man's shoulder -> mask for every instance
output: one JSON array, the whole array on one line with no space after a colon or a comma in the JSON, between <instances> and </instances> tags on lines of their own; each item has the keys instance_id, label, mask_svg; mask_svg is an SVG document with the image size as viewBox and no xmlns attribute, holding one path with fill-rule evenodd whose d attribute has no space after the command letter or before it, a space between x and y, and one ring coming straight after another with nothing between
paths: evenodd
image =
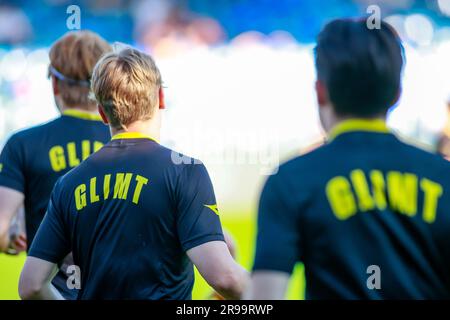
<instances>
[{"instance_id":1,"label":"man's shoulder","mask_svg":"<svg viewBox=\"0 0 450 320\"><path fill-rule=\"evenodd\" d=\"M18 132L25 136L29 135L30 136L42 133L43 132L52 129L57 126L61 125L62 121L62 117L57 117L57 118L41 123L35 125Z\"/></svg>"},{"instance_id":2,"label":"man's shoulder","mask_svg":"<svg viewBox=\"0 0 450 320\"><path fill-rule=\"evenodd\" d=\"M442 156L419 147L413 145L407 142L399 140L398 145L398 152L404 157L404 161L407 161L415 164L423 170L425 174L429 172L439 176L440 175L443 177L450 177L450 162L442 157Z\"/></svg>"},{"instance_id":3,"label":"man's shoulder","mask_svg":"<svg viewBox=\"0 0 450 320\"><path fill-rule=\"evenodd\" d=\"M310 196L311 192L321 180L320 178L327 167L327 164L332 156L332 151L329 145L323 144L315 149L304 154L302 154L288 160L275 169L273 173L267 178L266 185L266 189L281 189L287 194L294 194L298 197L305 197ZM301 188L302 192L298 192Z\"/></svg>"},{"instance_id":4,"label":"man's shoulder","mask_svg":"<svg viewBox=\"0 0 450 320\"><path fill-rule=\"evenodd\" d=\"M294 172L299 173L303 172L307 172L312 173L311 170L315 171L316 169L321 167L330 161L330 156L337 156L333 152L332 147L328 144L324 144L308 152L294 157L281 164L278 169L278 172L282 175L290 175Z\"/></svg>"},{"instance_id":5,"label":"man's shoulder","mask_svg":"<svg viewBox=\"0 0 450 320\"><path fill-rule=\"evenodd\" d=\"M203 162L199 159L175 150L162 146L160 146L160 150L161 162L163 162L163 168L175 179L179 182L182 181L191 181L192 184L195 181L199 181L208 176L207 170Z\"/></svg>"},{"instance_id":6,"label":"man's shoulder","mask_svg":"<svg viewBox=\"0 0 450 320\"><path fill-rule=\"evenodd\" d=\"M33 145L33 141L42 141L42 140L47 132L50 132L50 129L57 123L59 118L52 120L44 123L38 124L28 128L18 130L12 133L6 140L6 144L8 144L12 147L19 147L23 145L28 147Z\"/></svg>"},{"instance_id":7,"label":"man's shoulder","mask_svg":"<svg viewBox=\"0 0 450 320\"><path fill-rule=\"evenodd\" d=\"M410 153L412 156L416 156L420 159L427 161L430 161L442 164L443 165L448 165L449 163L444 158L437 154L432 152L433 151L428 150L424 147L420 147L413 144L412 142L408 141L401 137L397 137L397 147L399 148L406 153Z\"/></svg>"}]
</instances>

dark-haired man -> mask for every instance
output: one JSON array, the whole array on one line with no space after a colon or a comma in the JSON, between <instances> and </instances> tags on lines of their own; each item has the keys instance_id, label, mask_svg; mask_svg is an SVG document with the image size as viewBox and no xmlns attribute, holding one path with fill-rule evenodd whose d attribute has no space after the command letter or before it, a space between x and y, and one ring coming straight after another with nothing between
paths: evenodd
<instances>
[{"instance_id":1,"label":"dark-haired man","mask_svg":"<svg viewBox=\"0 0 450 320\"><path fill-rule=\"evenodd\" d=\"M296 262L301 261L305 266L307 299L431 299L450 298L450 195L450 164L439 157L401 142L390 132L385 123L386 112L399 98L403 57L403 50L399 38L390 26L383 22L380 29L368 30L365 20L333 20L319 35L315 55L317 74L316 88L321 121L328 134L328 143L306 155L294 159L282 165L277 174L269 177L260 198L257 247L252 280L246 297L254 299L283 299L289 277Z\"/></svg>"}]
</instances>

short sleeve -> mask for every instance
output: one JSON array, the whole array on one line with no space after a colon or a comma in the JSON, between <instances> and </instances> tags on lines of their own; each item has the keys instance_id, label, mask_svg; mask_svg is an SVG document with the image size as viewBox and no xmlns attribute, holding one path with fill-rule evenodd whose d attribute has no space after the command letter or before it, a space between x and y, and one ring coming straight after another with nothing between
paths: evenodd
<instances>
[{"instance_id":1,"label":"short sleeve","mask_svg":"<svg viewBox=\"0 0 450 320\"><path fill-rule=\"evenodd\" d=\"M278 174L269 178L264 187L260 199L258 213L258 226L257 241L255 259L253 270L266 270L286 272L290 274L299 258L301 253L300 242L297 214L296 210L289 201L289 193Z\"/></svg>"},{"instance_id":2,"label":"short sleeve","mask_svg":"<svg viewBox=\"0 0 450 320\"><path fill-rule=\"evenodd\" d=\"M18 191L24 193L25 189L24 166L24 156L21 144L17 136L12 136L7 142L2 151L0 155L0 186L7 187Z\"/></svg>"},{"instance_id":3,"label":"short sleeve","mask_svg":"<svg viewBox=\"0 0 450 320\"><path fill-rule=\"evenodd\" d=\"M207 242L214 241L224 241L222 229L213 188L210 178L206 169L203 164L190 164L185 167L180 174L177 187L177 229L179 237L183 250L186 251Z\"/></svg>"},{"instance_id":4,"label":"short sleeve","mask_svg":"<svg viewBox=\"0 0 450 320\"><path fill-rule=\"evenodd\" d=\"M64 208L61 207L60 185L59 181L55 186L49 201L48 209L33 241L30 249L28 255L48 261L57 264L63 260L71 251L69 230L64 214Z\"/></svg>"}]
</instances>

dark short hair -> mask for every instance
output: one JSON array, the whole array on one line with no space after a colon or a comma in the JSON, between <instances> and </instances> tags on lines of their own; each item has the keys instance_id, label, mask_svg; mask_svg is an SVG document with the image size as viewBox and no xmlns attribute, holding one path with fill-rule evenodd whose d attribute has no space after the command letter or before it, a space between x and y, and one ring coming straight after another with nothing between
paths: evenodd
<instances>
[{"instance_id":1,"label":"dark short hair","mask_svg":"<svg viewBox=\"0 0 450 320\"><path fill-rule=\"evenodd\" d=\"M365 19L337 19L327 24L318 36L315 52L315 60L318 78L325 86L336 113L341 116L372 117L386 113L395 101L400 89L401 74L403 65L403 49L400 39L392 27L385 22L381 22L381 29L369 29Z\"/></svg>"}]
</instances>

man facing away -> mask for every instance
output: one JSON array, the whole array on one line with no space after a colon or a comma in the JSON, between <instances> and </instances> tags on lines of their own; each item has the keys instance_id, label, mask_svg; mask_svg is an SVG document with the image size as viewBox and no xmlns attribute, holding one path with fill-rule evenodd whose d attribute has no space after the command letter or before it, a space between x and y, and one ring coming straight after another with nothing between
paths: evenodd
<instances>
[{"instance_id":1,"label":"man facing away","mask_svg":"<svg viewBox=\"0 0 450 320\"><path fill-rule=\"evenodd\" d=\"M235 263L225 243L211 182L204 165L195 160L188 164L174 161L175 152L162 146L158 142L160 132L161 114L164 104L160 73L151 57L134 49L130 48L108 54L99 61L93 73L92 86L103 121L109 124L113 138L108 144L58 181L53 191L47 213L31 248L20 278L19 291L22 298L61 299L50 283L55 264L72 250L75 263L80 268L81 284L79 299L190 299L194 280L193 263L209 284L226 298L240 298L248 274Z\"/></svg>"},{"instance_id":2,"label":"man facing away","mask_svg":"<svg viewBox=\"0 0 450 320\"><path fill-rule=\"evenodd\" d=\"M97 110L96 104L89 101L90 79L95 64L103 54L111 50L109 44L96 34L88 31L79 31L68 33L54 43L50 50L49 76L51 79L55 101L61 116L54 120L16 133L8 140L0 155L0 252L23 251L32 244L36 232L45 214L51 192L57 179L76 166L110 139L108 127L103 124ZM67 298L75 298L77 291L66 286L65 265L72 264L69 256L54 280L55 287ZM25 209L26 234L21 234L15 239L11 239L9 231L12 222L23 205Z\"/></svg>"},{"instance_id":3,"label":"man facing away","mask_svg":"<svg viewBox=\"0 0 450 320\"><path fill-rule=\"evenodd\" d=\"M269 177L260 198L257 245L252 280L245 297L252 299L282 299L294 264L300 261L305 265L306 299L435 299L450 298L450 164L441 158L399 141L385 126L386 112L399 98L403 53L399 38L390 26L382 21L380 29L369 30L364 20L336 20L327 25L319 35L315 54L317 74L316 88L321 121L328 134L328 143L306 155L294 159L282 165L277 174Z\"/></svg>"}]
</instances>

